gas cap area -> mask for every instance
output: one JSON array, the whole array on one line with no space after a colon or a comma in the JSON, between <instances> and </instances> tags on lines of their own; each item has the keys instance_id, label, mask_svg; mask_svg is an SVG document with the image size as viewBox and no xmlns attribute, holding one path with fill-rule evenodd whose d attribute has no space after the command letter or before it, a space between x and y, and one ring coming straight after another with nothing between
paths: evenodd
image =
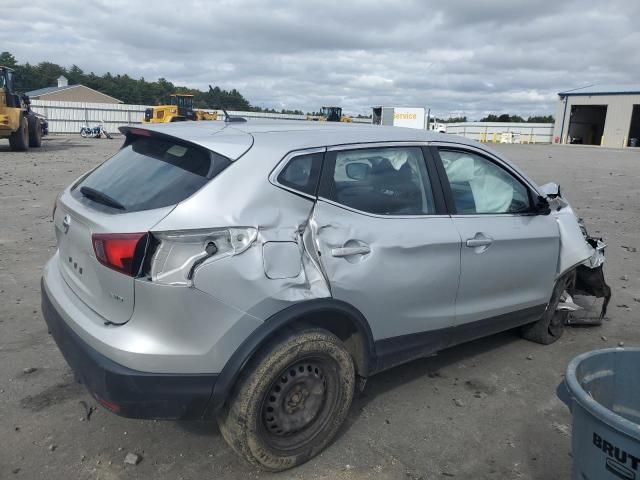
<instances>
[{"instance_id":1,"label":"gas cap area","mask_svg":"<svg viewBox=\"0 0 640 480\"><path fill-rule=\"evenodd\" d=\"M271 279L275 279L296 278L301 272L302 266L301 253L300 248L296 242L282 241L271 241L263 244L263 262L265 275Z\"/></svg>"}]
</instances>

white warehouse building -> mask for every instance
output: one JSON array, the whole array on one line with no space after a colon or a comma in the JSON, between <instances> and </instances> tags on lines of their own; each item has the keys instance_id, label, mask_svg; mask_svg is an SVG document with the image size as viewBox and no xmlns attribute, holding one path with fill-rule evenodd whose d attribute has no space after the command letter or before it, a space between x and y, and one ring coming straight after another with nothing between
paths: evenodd
<instances>
[{"instance_id":1,"label":"white warehouse building","mask_svg":"<svg viewBox=\"0 0 640 480\"><path fill-rule=\"evenodd\" d=\"M595 85L558 93L559 97L555 116L554 143L571 144L601 145L607 147L620 148L630 146L640 146L640 85L634 87Z\"/></svg>"}]
</instances>

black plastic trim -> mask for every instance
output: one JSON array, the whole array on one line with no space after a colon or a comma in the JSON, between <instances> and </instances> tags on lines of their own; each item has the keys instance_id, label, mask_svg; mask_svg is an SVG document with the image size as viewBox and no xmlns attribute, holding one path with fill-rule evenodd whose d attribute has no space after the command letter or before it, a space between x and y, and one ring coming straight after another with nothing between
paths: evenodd
<instances>
[{"instance_id":1,"label":"black plastic trim","mask_svg":"<svg viewBox=\"0 0 640 480\"><path fill-rule=\"evenodd\" d=\"M164 374L141 372L121 365L100 354L83 340L68 326L52 304L42 282L41 286L42 304L42 312L49 330L65 359L74 372L77 380L85 385L91 394L101 403L105 401L119 407L119 411L110 410L122 417L146 419L198 419L202 417L217 378L217 374Z\"/></svg>"},{"instance_id":2,"label":"black plastic trim","mask_svg":"<svg viewBox=\"0 0 640 480\"><path fill-rule=\"evenodd\" d=\"M539 319L546 309L546 304L544 304L490 318L446 328L383 339L375 342L375 349L378 361L376 372L381 371L406 362L433 354L443 349L533 322Z\"/></svg>"},{"instance_id":3,"label":"black plastic trim","mask_svg":"<svg viewBox=\"0 0 640 480\"><path fill-rule=\"evenodd\" d=\"M423 156L426 162L427 171L431 188L435 203L436 215L448 215L449 213L445 195L440 177L440 174L437 168L437 162L431 147L423 146L422 149Z\"/></svg>"},{"instance_id":4,"label":"black plastic trim","mask_svg":"<svg viewBox=\"0 0 640 480\"><path fill-rule=\"evenodd\" d=\"M233 354L226 364L219 376L214 387L211 400L204 418L212 418L218 410L222 407L242 370L253 355L270 337L280 330L311 314L322 314L329 315L338 313L347 316L365 340L366 351L364 357L365 362L361 367L361 375L366 377L376 369L376 356L372 334L368 323L362 313L352 306L345 302L330 298L311 300L295 304L275 314L268 319L251 334Z\"/></svg>"}]
</instances>

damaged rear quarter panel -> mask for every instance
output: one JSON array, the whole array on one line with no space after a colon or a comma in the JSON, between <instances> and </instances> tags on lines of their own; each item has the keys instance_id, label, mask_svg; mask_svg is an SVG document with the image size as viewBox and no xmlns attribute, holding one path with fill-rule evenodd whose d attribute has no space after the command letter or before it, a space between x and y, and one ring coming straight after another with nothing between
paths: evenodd
<instances>
[{"instance_id":1,"label":"damaged rear quarter panel","mask_svg":"<svg viewBox=\"0 0 640 480\"><path fill-rule=\"evenodd\" d=\"M217 260L213 258L195 269L193 279L195 287L251 315L263 320L294 303L311 299L329 297L330 291L316 261L310 257L305 245L312 246L313 242L304 239L309 236L308 222L314 205L313 201L280 188L270 183L268 177L274 166L286 153L275 149L271 152L262 148L258 153L253 149L235 165L230 166L200 192L181 204L154 229L159 231L202 228L253 227L258 230L257 239L249 249L238 255ZM287 269L274 265L276 261L287 263ZM265 155L275 155L275 160L265 159ZM297 264L299 269L292 268Z\"/></svg>"}]
</instances>

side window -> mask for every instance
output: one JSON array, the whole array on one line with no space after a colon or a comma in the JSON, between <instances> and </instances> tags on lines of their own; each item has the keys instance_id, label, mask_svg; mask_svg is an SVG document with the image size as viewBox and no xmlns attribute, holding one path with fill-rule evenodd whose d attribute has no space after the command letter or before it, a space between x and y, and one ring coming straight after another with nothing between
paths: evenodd
<instances>
[{"instance_id":1,"label":"side window","mask_svg":"<svg viewBox=\"0 0 640 480\"><path fill-rule=\"evenodd\" d=\"M385 215L422 215L435 213L434 200L424 158L420 147L392 147L339 151L335 153L334 172L327 172L331 177L331 200L352 208L366 212Z\"/></svg>"},{"instance_id":2,"label":"side window","mask_svg":"<svg viewBox=\"0 0 640 480\"><path fill-rule=\"evenodd\" d=\"M279 174L277 178L277 182L282 185L310 195L315 195L322 165L323 153L314 153L294 157L290 159L286 166Z\"/></svg>"},{"instance_id":3,"label":"side window","mask_svg":"<svg viewBox=\"0 0 640 480\"><path fill-rule=\"evenodd\" d=\"M477 214L526 213L532 211L527 187L507 171L482 156L470 152L454 150L444 150L439 151L451 189L456 208L458 214Z\"/></svg>"}]
</instances>

